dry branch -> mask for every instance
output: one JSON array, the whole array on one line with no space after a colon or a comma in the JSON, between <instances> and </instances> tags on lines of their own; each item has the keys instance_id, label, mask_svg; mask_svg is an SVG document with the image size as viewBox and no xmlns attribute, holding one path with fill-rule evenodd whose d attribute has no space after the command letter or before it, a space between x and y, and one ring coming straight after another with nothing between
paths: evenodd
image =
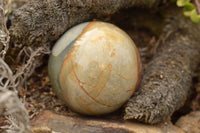
<instances>
[{"instance_id":1,"label":"dry branch","mask_svg":"<svg viewBox=\"0 0 200 133\"><path fill-rule=\"evenodd\" d=\"M152 60L148 65L148 67L144 73L143 78L141 82L139 91L130 99L125 110L126 113L124 117L126 119L136 119L143 122L154 124L165 120L171 116L173 112L177 110L184 102L188 94L191 84L192 79L192 75L195 69L200 62L199 57L200 59L200 25L194 24L188 19L183 16L181 10L167 9L171 10L170 15L168 19L169 24L163 29L165 30L161 36L165 38L164 42L161 43L158 51L155 56ZM168 35L167 39L164 37ZM172 33L169 35L166 33Z\"/></svg>"},{"instance_id":2,"label":"dry branch","mask_svg":"<svg viewBox=\"0 0 200 133\"><path fill-rule=\"evenodd\" d=\"M29 2L14 13L14 17L10 31L11 37L11 41L15 43L28 45L41 44L45 44L54 41L69 28L72 26L82 22L91 20L95 18L103 18L112 14L113 14L121 9L130 7L134 6L139 7L149 7L147 8L158 6L161 0L94 0L50 0L46 1L36 0L30 0Z\"/></svg>"}]
</instances>

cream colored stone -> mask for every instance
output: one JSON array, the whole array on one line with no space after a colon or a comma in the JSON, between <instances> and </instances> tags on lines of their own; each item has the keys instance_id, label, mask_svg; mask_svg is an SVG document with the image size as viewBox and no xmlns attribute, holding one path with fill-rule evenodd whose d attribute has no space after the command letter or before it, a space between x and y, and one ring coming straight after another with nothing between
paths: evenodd
<instances>
[{"instance_id":1,"label":"cream colored stone","mask_svg":"<svg viewBox=\"0 0 200 133\"><path fill-rule=\"evenodd\" d=\"M60 89L62 97L70 108L77 112L90 115L97 115L102 114L109 113L117 109L129 99L132 95L136 88L140 78L141 68L141 63L139 55L136 47L134 43L128 35L123 31L117 27L111 24L102 22L91 22L87 25L84 25L84 28L78 37L73 43L73 47L65 53L65 57L62 62L59 73L58 79L54 78L60 83ZM55 47L58 48L59 43L57 43ZM58 50L53 49L53 51L60 51L60 49ZM55 56L60 55L56 53ZM53 63L57 63L56 61Z\"/></svg>"}]
</instances>

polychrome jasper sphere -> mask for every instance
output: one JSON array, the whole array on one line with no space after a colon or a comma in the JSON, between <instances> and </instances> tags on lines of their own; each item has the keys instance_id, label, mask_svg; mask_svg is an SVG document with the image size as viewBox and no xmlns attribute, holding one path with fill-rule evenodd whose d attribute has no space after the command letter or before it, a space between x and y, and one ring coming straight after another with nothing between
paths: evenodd
<instances>
[{"instance_id":1,"label":"polychrome jasper sphere","mask_svg":"<svg viewBox=\"0 0 200 133\"><path fill-rule=\"evenodd\" d=\"M116 110L130 98L136 89L140 79L141 69L141 63L137 48L129 36L123 31L114 25L109 23L101 22L96 21L96 22L83 23L76 26L67 31L56 43L50 56L48 68L50 80L52 83L53 88L57 95L62 98L71 109L82 114L97 115L109 113Z\"/></svg>"}]
</instances>

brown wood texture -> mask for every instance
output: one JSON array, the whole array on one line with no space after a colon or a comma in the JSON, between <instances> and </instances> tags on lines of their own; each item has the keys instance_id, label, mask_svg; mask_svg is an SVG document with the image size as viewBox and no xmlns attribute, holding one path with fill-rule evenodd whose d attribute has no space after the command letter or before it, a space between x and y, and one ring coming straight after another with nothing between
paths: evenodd
<instances>
[{"instance_id":1,"label":"brown wood texture","mask_svg":"<svg viewBox=\"0 0 200 133\"><path fill-rule=\"evenodd\" d=\"M45 111L30 123L32 132L35 133L45 133L49 132L49 133L53 132L70 133L156 133L169 133L167 132L174 133L183 133L182 130L174 126L169 122L167 122L157 125L152 126L128 121L120 121L96 118L95 117L79 116L74 117L70 116L66 116L55 114L49 111Z\"/></svg>"},{"instance_id":2,"label":"brown wood texture","mask_svg":"<svg viewBox=\"0 0 200 133\"><path fill-rule=\"evenodd\" d=\"M169 118L179 107L183 105L188 95L189 90L192 83L192 75L200 61L200 43L200 24L195 24L189 19L183 16L182 10L178 9L172 6L166 10L168 15L167 19L168 23L165 27L161 36L161 42L157 52L151 62L150 61L141 81L140 88L135 94L129 101L125 110L126 112L125 119L136 119L140 121L152 124L160 122Z\"/></svg>"},{"instance_id":3,"label":"brown wood texture","mask_svg":"<svg viewBox=\"0 0 200 133\"><path fill-rule=\"evenodd\" d=\"M128 8L133 6L138 7L146 7L150 8L159 5L160 0L94 0L50 0L46 1L36 0L30 0L29 2L19 9L14 12L14 17L10 31L11 41L16 44L33 45L39 45L48 43L54 41L69 28L79 23L99 18L105 19L104 18L113 14L121 9Z\"/></svg>"}]
</instances>

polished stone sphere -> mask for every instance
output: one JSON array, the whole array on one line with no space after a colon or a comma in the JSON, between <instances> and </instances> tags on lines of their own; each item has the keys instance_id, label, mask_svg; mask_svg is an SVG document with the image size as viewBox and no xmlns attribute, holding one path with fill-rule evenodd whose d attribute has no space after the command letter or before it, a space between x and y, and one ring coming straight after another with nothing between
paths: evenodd
<instances>
[{"instance_id":1,"label":"polished stone sphere","mask_svg":"<svg viewBox=\"0 0 200 133\"><path fill-rule=\"evenodd\" d=\"M49 60L48 69L50 79L53 88L57 95L64 100L68 107L77 112L89 115L98 115L112 112L121 107L134 93L140 80L141 70L141 60L137 49L132 39L122 30L113 24L97 21L79 24L67 31L56 43L52 50L52 53Z\"/></svg>"}]
</instances>

